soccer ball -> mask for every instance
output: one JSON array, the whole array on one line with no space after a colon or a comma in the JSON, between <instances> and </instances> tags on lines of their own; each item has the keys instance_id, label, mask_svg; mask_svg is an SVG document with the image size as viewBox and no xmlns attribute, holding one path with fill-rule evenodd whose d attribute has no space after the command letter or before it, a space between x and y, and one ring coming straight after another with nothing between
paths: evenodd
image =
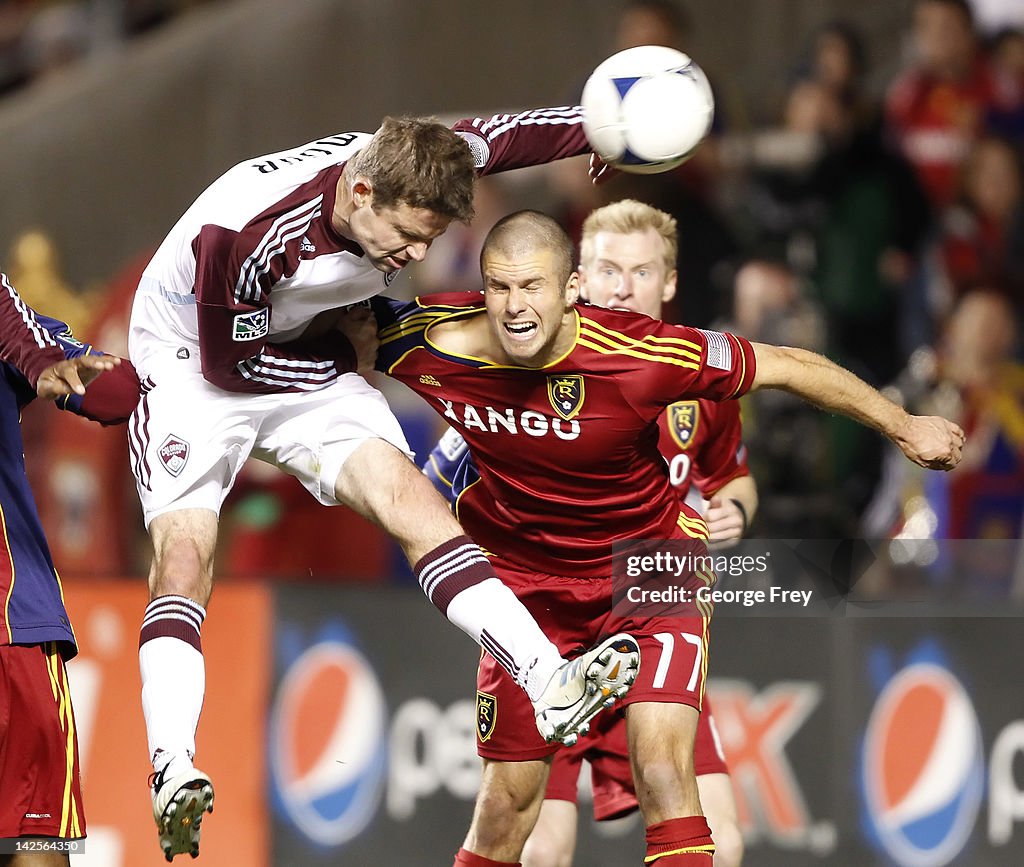
<instances>
[{"instance_id":1,"label":"soccer ball","mask_svg":"<svg viewBox=\"0 0 1024 867\"><path fill-rule=\"evenodd\" d=\"M714 99L707 78L697 64L682 52L663 46L640 46L616 53L601 63L587 80L582 96L584 131L593 150L606 162L623 171L644 174L662 172L678 166L688 158L708 133L713 119Z\"/></svg>"}]
</instances>

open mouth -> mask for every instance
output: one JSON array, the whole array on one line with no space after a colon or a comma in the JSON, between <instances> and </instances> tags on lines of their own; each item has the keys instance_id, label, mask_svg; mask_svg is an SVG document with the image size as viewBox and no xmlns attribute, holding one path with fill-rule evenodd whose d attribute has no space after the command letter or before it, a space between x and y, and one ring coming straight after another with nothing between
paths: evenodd
<instances>
[{"instance_id":1,"label":"open mouth","mask_svg":"<svg viewBox=\"0 0 1024 867\"><path fill-rule=\"evenodd\" d=\"M531 338L538 328L537 324L532 322L506 322L503 327L512 338L516 340L527 340Z\"/></svg>"}]
</instances>

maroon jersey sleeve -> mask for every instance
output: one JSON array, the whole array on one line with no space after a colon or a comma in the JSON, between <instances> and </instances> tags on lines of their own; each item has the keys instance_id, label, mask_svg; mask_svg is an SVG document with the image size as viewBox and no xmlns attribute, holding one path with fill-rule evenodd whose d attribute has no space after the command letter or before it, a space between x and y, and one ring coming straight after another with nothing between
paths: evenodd
<instances>
[{"instance_id":1,"label":"maroon jersey sleeve","mask_svg":"<svg viewBox=\"0 0 1024 867\"><path fill-rule=\"evenodd\" d=\"M517 168L542 164L589 152L590 148L583 133L581 108L576 105L526 111L515 114L498 114L486 119L480 118L459 120L452 128L466 139L473 151L479 175L485 175Z\"/></svg>"},{"instance_id":2,"label":"maroon jersey sleeve","mask_svg":"<svg viewBox=\"0 0 1024 867\"><path fill-rule=\"evenodd\" d=\"M271 310L264 277L253 263L253 251L248 248L245 234L214 225L205 225L193 243L196 260L195 289L203 376L212 384L231 392L260 393L319 389L331 384L342 374L356 369L356 357L352 345L340 332L334 331L314 339L279 345L267 343Z\"/></svg>"},{"instance_id":3,"label":"maroon jersey sleeve","mask_svg":"<svg viewBox=\"0 0 1024 867\"><path fill-rule=\"evenodd\" d=\"M122 358L119 366L103 373L88 386L76 414L105 425L123 424L131 417L139 400L140 383L134 368L127 359ZM72 405L65 408L73 409Z\"/></svg>"},{"instance_id":4,"label":"maroon jersey sleeve","mask_svg":"<svg viewBox=\"0 0 1024 867\"><path fill-rule=\"evenodd\" d=\"M0 360L9 363L23 374L33 389L41 373L48 367L65 359L65 352L53 336L37 318L33 310L23 301L6 276L0 273Z\"/></svg>"},{"instance_id":5,"label":"maroon jersey sleeve","mask_svg":"<svg viewBox=\"0 0 1024 867\"><path fill-rule=\"evenodd\" d=\"M702 400L700 406L706 428L693 457L693 480L704 498L708 499L730 481L739 477L749 475L746 450L742 442L742 429L739 404L735 401L714 402Z\"/></svg>"}]
</instances>

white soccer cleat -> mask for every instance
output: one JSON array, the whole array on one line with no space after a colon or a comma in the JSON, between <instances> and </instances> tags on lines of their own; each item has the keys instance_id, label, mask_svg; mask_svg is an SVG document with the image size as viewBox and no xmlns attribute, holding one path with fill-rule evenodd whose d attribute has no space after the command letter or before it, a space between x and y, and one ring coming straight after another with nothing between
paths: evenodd
<instances>
[{"instance_id":1,"label":"white soccer cleat","mask_svg":"<svg viewBox=\"0 0 1024 867\"><path fill-rule=\"evenodd\" d=\"M198 857L201 826L204 813L213 813L214 791L209 777L201 771L191 769L172 778L165 780L162 772L151 775L150 782L154 816L158 829L160 845L167 861L172 861L175 855L187 853L193 858Z\"/></svg>"},{"instance_id":2,"label":"white soccer cleat","mask_svg":"<svg viewBox=\"0 0 1024 867\"><path fill-rule=\"evenodd\" d=\"M611 707L616 700L625 696L638 673L640 662L640 651L636 640L627 634L618 634L603 641L593 648L575 659L565 662L554 674L539 699L533 703L538 730L546 742L559 741L566 746L572 746L578 738L589 731L591 719L602 709Z\"/></svg>"}]
</instances>

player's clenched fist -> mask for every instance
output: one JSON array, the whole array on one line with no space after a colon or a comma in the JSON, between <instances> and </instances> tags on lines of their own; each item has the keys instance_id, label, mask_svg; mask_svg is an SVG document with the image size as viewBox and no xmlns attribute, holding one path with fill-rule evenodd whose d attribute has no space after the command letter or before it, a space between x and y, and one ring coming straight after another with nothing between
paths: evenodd
<instances>
[{"instance_id":1,"label":"player's clenched fist","mask_svg":"<svg viewBox=\"0 0 1024 867\"><path fill-rule=\"evenodd\" d=\"M953 469L960 461L965 438L963 430L956 424L938 416L911 416L907 420L902 429L893 439L897 445L910 460L925 468L945 470Z\"/></svg>"},{"instance_id":2,"label":"player's clenched fist","mask_svg":"<svg viewBox=\"0 0 1024 867\"><path fill-rule=\"evenodd\" d=\"M114 368L121 361L117 357L106 355L85 355L63 360L48 367L40 375L36 384L36 391L39 398L52 400L74 393L83 396L87 385L103 372Z\"/></svg>"},{"instance_id":3,"label":"player's clenched fist","mask_svg":"<svg viewBox=\"0 0 1024 867\"><path fill-rule=\"evenodd\" d=\"M336 328L345 335L352 344L355 350L358 362L357 367L358 372L362 373L373 369L375 364L379 345L376 319L368 307L355 307L342 312L338 318Z\"/></svg>"}]
</instances>

